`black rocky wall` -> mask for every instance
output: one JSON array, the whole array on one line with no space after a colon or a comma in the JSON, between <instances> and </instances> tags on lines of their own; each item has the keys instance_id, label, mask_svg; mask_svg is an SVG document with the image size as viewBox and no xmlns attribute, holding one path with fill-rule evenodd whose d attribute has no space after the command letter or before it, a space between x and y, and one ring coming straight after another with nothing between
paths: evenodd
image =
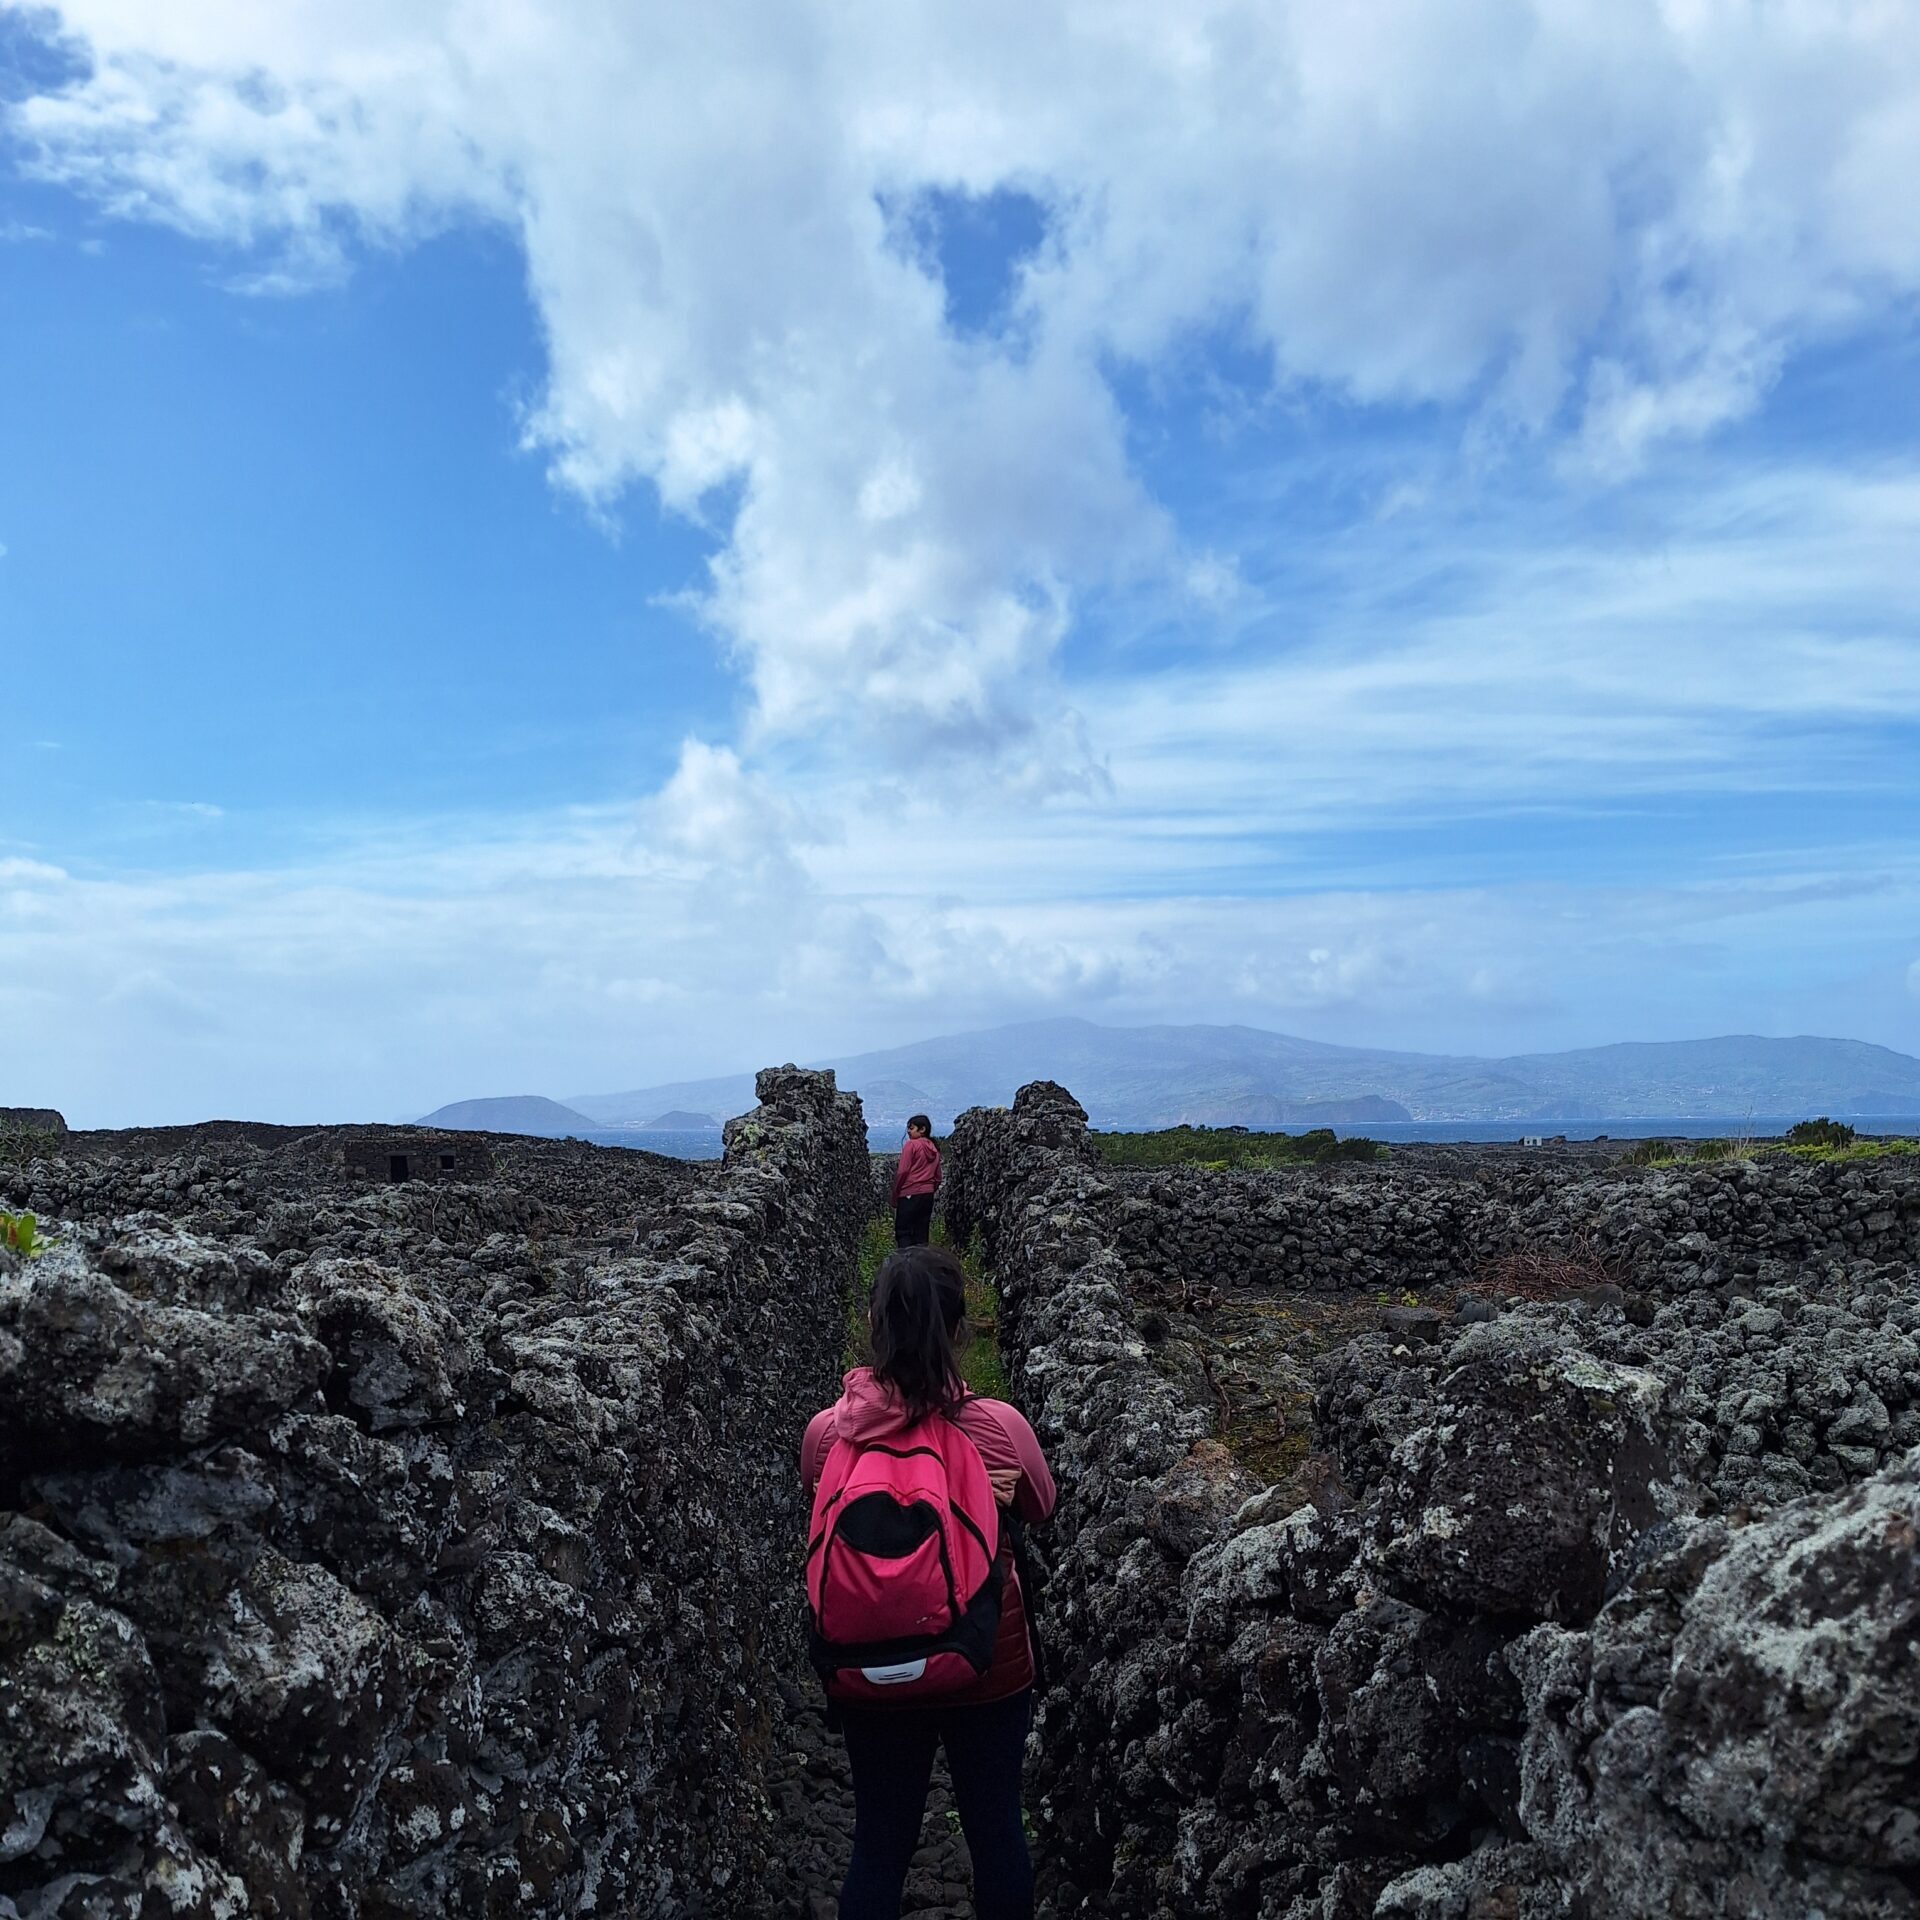
<instances>
[{"instance_id":1,"label":"black rocky wall","mask_svg":"<svg viewBox=\"0 0 1920 1920\"><path fill-rule=\"evenodd\" d=\"M1644 1915L1910 1920L1920 1906L1920 1291L1877 1238L1815 1263L1769 1251L1762 1281L1722 1268L1718 1287L1693 1286L1639 1327L1610 1305L1536 1305L1437 1326L1428 1342L1375 1333L1333 1354L1322 1377L1312 1455L1287 1481L1263 1487L1220 1445L1187 1370L1142 1338L1117 1221L1127 1189L1096 1166L1071 1096L1039 1084L1004 1111L962 1115L950 1159L949 1219L984 1230L1002 1300L1001 1345L1063 1488L1040 1609L1058 1671L1040 1710L1035 1784L1051 1913L1263 1920L1637 1920Z\"/></svg>"},{"instance_id":2,"label":"black rocky wall","mask_svg":"<svg viewBox=\"0 0 1920 1920\"><path fill-rule=\"evenodd\" d=\"M98 1136L70 1156L0 1171L0 1192L54 1220L60 1244L32 1263L0 1258L0 1920L76 1920L79 1915L752 1914L776 1830L764 1785L782 1678L799 1667L796 1551L804 1530L792 1458L801 1422L834 1391L848 1275L871 1191L860 1107L824 1074L762 1073L757 1111L729 1125L724 1167L697 1168L571 1143L496 1142L497 1178L484 1186L355 1186L325 1134L118 1155Z\"/></svg>"},{"instance_id":3,"label":"black rocky wall","mask_svg":"<svg viewBox=\"0 0 1920 1920\"><path fill-rule=\"evenodd\" d=\"M897 1170L898 1154L875 1154L870 1156L871 1185L870 1202L872 1213L877 1217L891 1219L893 1214L892 1184Z\"/></svg>"},{"instance_id":4,"label":"black rocky wall","mask_svg":"<svg viewBox=\"0 0 1920 1920\"><path fill-rule=\"evenodd\" d=\"M1211 1173L1186 1169L1114 1173L1116 1244L1137 1287L1186 1290L1226 1284L1336 1291L1353 1288L1413 1289L1469 1283L1490 1263L1511 1251L1573 1248L1662 1294L1762 1278L1776 1270L1832 1261L1920 1262L1920 1169L1909 1159L1863 1163L1731 1162L1680 1169L1608 1169L1506 1161L1452 1174L1352 1166L1261 1172Z\"/></svg>"}]
</instances>

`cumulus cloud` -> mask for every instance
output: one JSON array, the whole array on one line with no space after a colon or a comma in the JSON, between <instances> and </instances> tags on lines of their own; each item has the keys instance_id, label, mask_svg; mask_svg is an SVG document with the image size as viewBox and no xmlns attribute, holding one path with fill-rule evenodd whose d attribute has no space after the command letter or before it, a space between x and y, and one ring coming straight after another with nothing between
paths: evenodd
<instances>
[{"instance_id":1,"label":"cumulus cloud","mask_svg":"<svg viewBox=\"0 0 1920 1920\"><path fill-rule=\"evenodd\" d=\"M684 597L751 692L738 738L688 740L662 790L635 807L423 832L401 821L331 854L158 876L0 859L0 1010L23 1089L103 1120L208 1110L359 1114L508 1085L589 1086L815 1053L1049 1009L1309 1025L1334 1037L1461 1045L1520 1020L1538 1045L1640 1029L1654 978L1669 1031L1708 1030L1771 999L1791 952L1804 1024L1869 949L1881 1031L1899 1040L1919 880L1901 854L1770 855L1741 876L1616 888L1436 882L1402 844L1415 824L1687 794L1867 790L1920 723L1909 609L1920 491L1912 472L1689 472L1687 446L1759 405L1799 350L1907 310L1920 283L1920 200L1887 187L1920 172L1920 31L1911 8L1865 0L1420 0L1362 9L1304 0L986 0L968 9L724 0L696 9L488 0L61 0L76 76L9 113L36 166L124 218L164 222L221 250L234 284L284 295L349 274L358 255L477 220L514 236L545 341L544 382L519 424L562 488L612 518L635 487L712 534L711 561ZM1519 447L1585 485L1634 474L1651 541L1454 518L1446 448L1382 474L1334 552L1288 550L1285 489L1183 525L1154 493L1140 439L1151 396L1219 388L1226 359L1264 390L1221 402L1273 431L1314 407L1415 409L1492 464ZM1033 216L1003 285L969 307L943 280L942 221L1003 200ZM1126 638L1129 593L1180 634L1204 626L1221 644L1110 660L1068 645L1092 605ZM1315 570L1314 619L1290 623L1284 569Z\"/></svg>"},{"instance_id":2,"label":"cumulus cloud","mask_svg":"<svg viewBox=\"0 0 1920 1920\"><path fill-rule=\"evenodd\" d=\"M1795 348L1882 313L1920 288L1920 202L1886 186L1920 172L1920 29L1908 7L1873 5L1413 0L1389 9L1221 0L1173 9L1144 0L997 0L960 10L731 0L690 11L600 4L540 9L504 0L300 0L260 10L209 0L61 0L56 17L88 64L84 78L15 110L42 168L126 216L161 220L250 254L254 279L283 287L344 272L357 245L403 245L443 224L480 218L517 234L549 350L546 388L524 423L561 482L606 509L634 482L719 527L720 545L693 602L752 685L751 743L909 717L932 753L1011 752L1091 777L1053 676L1062 640L1085 596L1147 573L1181 583L1203 607L1233 586L1227 561L1188 553L1133 464L1114 369L1169 371L1214 338L1254 348L1280 387L1373 403L1451 403L1494 434L1564 434L1568 459L1618 474L1753 407ZM1045 233L1016 271L998 326L957 328L925 226L939 200L1012 191L1041 211Z\"/></svg>"},{"instance_id":3,"label":"cumulus cloud","mask_svg":"<svg viewBox=\"0 0 1920 1920\"><path fill-rule=\"evenodd\" d=\"M1300 895L1121 891L1119 857L1063 840L1045 863L957 895L911 819L876 837L866 885L823 865L804 887L754 886L660 860L623 812L531 819L509 834L479 822L386 823L377 839L341 840L325 856L229 871L101 879L21 870L11 890L43 910L0 912L0 1017L15 1095L99 1124L227 1112L289 1119L400 1114L505 1086L599 1089L832 1053L1057 1010L1117 1019L1239 1020L1378 1044L1553 1045L1648 1026L1647 979L1662 981L1657 1019L1667 1033L1724 1029L1726 1008L1774 994L1783 941L1815 981L1785 1017L1817 1031L1818 976L1893 938L1909 954L1920 869L1858 874L1840 912L1835 885L1796 888L1771 875L1740 884L1460 886L1327 885ZM689 809L733 832L731 800L710 811L696 796Z\"/></svg>"},{"instance_id":4,"label":"cumulus cloud","mask_svg":"<svg viewBox=\"0 0 1920 1920\"><path fill-rule=\"evenodd\" d=\"M1416 524L1351 551L1325 639L1279 658L1194 650L1082 690L1109 784L1040 806L1010 782L918 777L874 787L856 758L795 752L760 768L731 746L689 738L663 788L643 802L506 822L391 820L314 858L315 822L277 859L239 846L251 822L229 815L227 865L117 875L26 847L0 857L0 1019L20 1093L104 1121L239 1110L290 1118L408 1111L509 1084L570 1091L833 1053L1054 1010L1115 1019L1237 1020L1371 1043L1500 1049L1745 1028L1854 1029L1911 1048L1920 876L1910 845L1879 845L1920 727L1920 672L1911 644L1883 629L1920 545L1920 477L1783 471L1683 493L1656 555L1588 536L1484 543L1444 601L1414 613L1392 569L1424 573L1449 531ZM1657 830L1600 885L1548 834L1553 881L1460 825L1552 809L1564 824L1692 799L1729 809L1793 786L1869 797L1834 838L1724 852L1704 875Z\"/></svg>"},{"instance_id":5,"label":"cumulus cloud","mask_svg":"<svg viewBox=\"0 0 1920 1920\"><path fill-rule=\"evenodd\" d=\"M395 820L331 849L217 868L115 876L23 849L0 859L0 1019L20 1093L104 1121L233 1110L288 1117L402 1112L510 1084L563 1092L837 1052L1053 1010L1117 1019L1235 1020L1381 1044L1496 1050L1745 1026L1829 1030L1842 991L1849 1025L1910 1046L1920 873L1909 847L1756 848L1704 878L1681 861L1613 883L1515 878L1464 838L1443 875L1419 831L1545 805L1571 819L1682 792L1733 799L1801 780L1829 793L1903 769L1899 750L1862 758L1863 731L1920 730L1914 651L1879 631L1920 539L1920 482L1894 471L1864 481L1811 470L1690 493L1656 559L1595 540L1518 540L1417 617L1389 577L1384 613L1341 593L1342 631L1282 659L1197 652L1085 690L1111 785L1040 806L1005 782L913 778L876 794L856 764L806 754L757 768L731 746L690 738L668 782L646 801L505 823ZM1397 543L1350 554L1356 583L1429 558ZM1879 999L1845 986L1866 966Z\"/></svg>"},{"instance_id":6,"label":"cumulus cloud","mask_svg":"<svg viewBox=\"0 0 1920 1920\"><path fill-rule=\"evenodd\" d=\"M767 780L748 771L732 749L689 738L667 783L641 809L641 842L650 852L685 874L706 880L723 874L736 884L794 886L799 876L792 849L809 834L799 811L779 796Z\"/></svg>"}]
</instances>

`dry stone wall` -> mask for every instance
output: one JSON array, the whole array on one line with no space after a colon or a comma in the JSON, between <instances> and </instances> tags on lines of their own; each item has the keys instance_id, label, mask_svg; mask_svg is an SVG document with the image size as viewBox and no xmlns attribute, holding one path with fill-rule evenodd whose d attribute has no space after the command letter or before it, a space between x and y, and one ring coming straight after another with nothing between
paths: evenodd
<instances>
[{"instance_id":1,"label":"dry stone wall","mask_svg":"<svg viewBox=\"0 0 1920 1920\"><path fill-rule=\"evenodd\" d=\"M54 1222L59 1245L31 1263L0 1256L0 1915L6 1920L105 1920L105 1916L752 1915L779 1834L767 1789L783 1679L798 1669L796 1435L836 1381L845 1286L871 1189L860 1107L824 1074L762 1073L757 1110L728 1126L725 1165L705 1169L574 1143L494 1142L494 1177L480 1184L356 1185L330 1133L172 1139L126 1152L86 1135L65 1155L0 1169L0 1194Z\"/></svg>"},{"instance_id":2,"label":"dry stone wall","mask_svg":"<svg viewBox=\"0 0 1920 1920\"><path fill-rule=\"evenodd\" d=\"M1920 1292L1880 1226L1850 1235L1855 1189L1838 1182L1682 1189L1682 1219L1696 1221L1736 1194L1739 1219L1770 1223L1711 1241L1693 1262L1719 1283L1680 1285L1643 1326L1608 1304L1531 1305L1367 1335L1329 1358L1316 1411L1315 1452L1282 1483L1261 1486L1213 1437L1213 1411L1170 1355L1179 1332L1149 1345L1120 1218L1138 1188L1097 1166L1072 1097L1048 1084L1023 1089L1011 1111L962 1115L950 1158L949 1219L986 1234L1012 1378L1062 1482L1039 1613L1058 1655L1033 1766L1051 1913L1271 1920L1635 1920L1636 1915L1913 1920L1920 1902ZM1803 1259L1774 1203L1798 1195L1835 1208ZM1567 1184L1553 1182L1535 1222L1582 1224ZM1373 1181L1363 1219L1392 1219L1391 1182ZM1648 1240L1652 1293L1674 1275Z\"/></svg>"},{"instance_id":3,"label":"dry stone wall","mask_svg":"<svg viewBox=\"0 0 1920 1920\"><path fill-rule=\"evenodd\" d=\"M1402 1291L1468 1283L1504 1253L1576 1247L1659 1295L1773 1278L1818 1262L1920 1262L1920 1166L1909 1158L1850 1164L1769 1159L1682 1169L1606 1169L1490 1158L1483 1166L1446 1174L1381 1166L1224 1173L1180 1169L1114 1174L1116 1243L1137 1290L1172 1292L1246 1284L1328 1291L1358 1288Z\"/></svg>"}]
</instances>

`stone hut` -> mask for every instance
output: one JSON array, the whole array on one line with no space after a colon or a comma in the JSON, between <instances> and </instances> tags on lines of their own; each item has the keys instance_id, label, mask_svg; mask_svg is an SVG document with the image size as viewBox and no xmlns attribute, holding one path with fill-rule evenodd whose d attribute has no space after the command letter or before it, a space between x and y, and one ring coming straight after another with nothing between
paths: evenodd
<instances>
[{"instance_id":1,"label":"stone hut","mask_svg":"<svg viewBox=\"0 0 1920 1920\"><path fill-rule=\"evenodd\" d=\"M347 1172L353 1176L384 1182L431 1181L477 1182L490 1178L494 1170L493 1154L482 1138L460 1132L406 1128L356 1130L348 1135L342 1148Z\"/></svg>"}]
</instances>

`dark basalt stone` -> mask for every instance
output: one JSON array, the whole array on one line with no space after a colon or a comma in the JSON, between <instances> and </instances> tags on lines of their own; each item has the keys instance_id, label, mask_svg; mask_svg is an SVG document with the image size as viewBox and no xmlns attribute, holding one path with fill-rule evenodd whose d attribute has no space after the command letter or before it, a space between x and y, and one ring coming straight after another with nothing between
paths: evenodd
<instances>
[{"instance_id":1,"label":"dark basalt stone","mask_svg":"<svg viewBox=\"0 0 1920 1920\"><path fill-rule=\"evenodd\" d=\"M1071 1635L1032 1764L1052 1914L1268 1920L1535 1920L1919 1915L1920 1595L1920 1193L1909 1169L1733 1169L1670 1177L1513 1163L1441 1177L1380 1167L1301 1175L1111 1174L1097 1165L1057 1089L960 1116L949 1153L948 1222L983 1234L1002 1297L1001 1343L1062 1485L1040 1617ZM1455 1287L1503 1252L1596 1245L1620 1276L1538 1299L1473 1290L1376 1315L1381 1329L1332 1348L1321 1372L1308 1461L1218 1516L1193 1489L1226 1413L1197 1352L1196 1301L1265 1295L1283 1312L1316 1295ZM1513 1266L1532 1283L1559 1270L1548 1259Z\"/></svg>"},{"instance_id":2,"label":"dark basalt stone","mask_svg":"<svg viewBox=\"0 0 1920 1920\"><path fill-rule=\"evenodd\" d=\"M771 1804L783 1752L767 1707L802 1661L795 1546L803 1531L793 1455L804 1418L833 1396L844 1329L844 1290L870 1199L860 1110L824 1076L785 1068L760 1077L761 1106L731 1126L725 1165L697 1167L578 1143L493 1140L482 1179L366 1181L338 1131L67 1136L49 1157L0 1170L0 1197L38 1212L58 1244L32 1263L0 1257L0 1920L103 1916L373 1916L751 1912L782 1842Z\"/></svg>"}]
</instances>

